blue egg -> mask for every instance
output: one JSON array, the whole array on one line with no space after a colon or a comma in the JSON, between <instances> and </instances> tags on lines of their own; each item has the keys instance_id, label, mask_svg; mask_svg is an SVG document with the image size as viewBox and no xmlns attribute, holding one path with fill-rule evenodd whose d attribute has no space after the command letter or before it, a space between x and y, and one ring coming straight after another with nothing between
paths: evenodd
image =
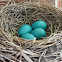
<instances>
[{"instance_id":1,"label":"blue egg","mask_svg":"<svg viewBox=\"0 0 62 62\"><path fill-rule=\"evenodd\" d=\"M44 29L40 28L35 28L37 29L32 30L31 34L32 34L38 39L42 37L46 37L46 31Z\"/></svg>"},{"instance_id":2,"label":"blue egg","mask_svg":"<svg viewBox=\"0 0 62 62\"><path fill-rule=\"evenodd\" d=\"M37 28L41 28L46 29L47 27L47 23L41 20L40 20L38 21L37 21L32 24L32 28L34 29Z\"/></svg>"},{"instance_id":3,"label":"blue egg","mask_svg":"<svg viewBox=\"0 0 62 62\"><path fill-rule=\"evenodd\" d=\"M19 28L18 33L19 36L23 35L23 34L31 32L32 30L31 26L27 24L26 24L24 25L23 25Z\"/></svg>"},{"instance_id":4,"label":"blue egg","mask_svg":"<svg viewBox=\"0 0 62 62\"><path fill-rule=\"evenodd\" d=\"M36 37L32 34L30 33L26 33L22 35L21 38L26 39L32 40Z\"/></svg>"}]
</instances>

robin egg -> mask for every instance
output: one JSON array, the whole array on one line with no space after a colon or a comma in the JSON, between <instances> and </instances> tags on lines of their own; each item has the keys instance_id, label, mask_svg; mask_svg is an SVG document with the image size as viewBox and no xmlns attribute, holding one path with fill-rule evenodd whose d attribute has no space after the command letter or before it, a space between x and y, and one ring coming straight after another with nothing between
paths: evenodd
<instances>
[{"instance_id":1,"label":"robin egg","mask_svg":"<svg viewBox=\"0 0 62 62\"><path fill-rule=\"evenodd\" d=\"M21 38L31 40L32 40L36 37L32 34L30 33L26 33L22 35Z\"/></svg>"},{"instance_id":2,"label":"robin egg","mask_svg":"<svg viewBox=\"0 0 62 62\"><path fill-rule=\"evenodd\" d=\"M46 37L46 31L44 29L40 28L35 28L37 29L32 30L31 34L32 34L38 39L40 39L42 37Z\"/></svg>"},{"instance_id":3,"label":"robin egg","mask_svg":"<svg viewBox=\"0 0 62 62\"><path fill-rule=\"evenodd\" d=\"M47 23L41 20L40 20L38 21L37 21L32 24L32 28L34 29L37 28L41 28L46 29L47 27Z\"/></svg>"},{"instance_id":4,"label":"robin egg","mask_svg":"<svg viewBox=\"0 0 62 62\"><path fill-rule=\"evenodd\" d=\"M19 28L18 33L19 36L23 35L23 34L31 32L32 30L31 26L27 24L26 24L24 25L23 25Z\"/></svg>"}]
</instances>

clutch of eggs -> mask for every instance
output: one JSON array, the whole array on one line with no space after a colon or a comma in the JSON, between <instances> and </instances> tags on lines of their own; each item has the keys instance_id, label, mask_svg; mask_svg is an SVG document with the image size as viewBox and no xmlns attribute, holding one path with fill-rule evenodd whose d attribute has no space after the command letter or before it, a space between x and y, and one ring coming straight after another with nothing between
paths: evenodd
<instances>
[{"instance_id":1,"label":"clutch of eggs","mask_svg":"<svg viewBox=\"0 0 62 62\"><path fill-rule=\"evenodd\" d=\"M40 39L42 37L46 37L46 33L45 28L46 30L47 26L46 22L45 22L41 20L35 22L31 25L33 26L31 26L27 24L21 26L18 31L18 35L23 39L27 39L32 40L36 37L36 39ZM32 31L32 29L33 29L33 30Z\"/></svg>"}]
</instances>

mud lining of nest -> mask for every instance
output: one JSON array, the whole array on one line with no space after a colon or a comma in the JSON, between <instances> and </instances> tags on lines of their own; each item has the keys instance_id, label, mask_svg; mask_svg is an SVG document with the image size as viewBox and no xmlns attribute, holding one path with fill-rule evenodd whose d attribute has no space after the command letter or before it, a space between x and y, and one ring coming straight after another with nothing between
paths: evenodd
<instances>
[{"instance_id":1,"label":"mud lining of nest","mask_svg":"<svg viewBox=\"0 0 62 62\"><path fill-rule=\"evenodd\" d=\"M0 60L5 61L6 58L9 61L21 61L26 62L26 59L29 62L42 62L40 61L45 62L43 61L47 62L47 61L51 62L52 60L52 56L54 57L53 60L55 62L58 58L58 56L61 60L61 56L60 58L58 54L59 53L61 52L62 38L62 30L61 32L62 28L62 11L59 10L52 5L46 4L41 4L37 2L26 2L22 3L17 3L4 6L2 8L0 11L0 57L5 59L0 59ZM38 20L42 20L45 21L48 25L48 27L46 31L47 33L47 37L44 38L39 40L33 39L35 40L26 40L19 38L17 33L20 26L24 25L22 24L27 24L32 25L33 21L34 22ZM57 55L56 53L57 50Z\"/></svg>"}]
</instances>

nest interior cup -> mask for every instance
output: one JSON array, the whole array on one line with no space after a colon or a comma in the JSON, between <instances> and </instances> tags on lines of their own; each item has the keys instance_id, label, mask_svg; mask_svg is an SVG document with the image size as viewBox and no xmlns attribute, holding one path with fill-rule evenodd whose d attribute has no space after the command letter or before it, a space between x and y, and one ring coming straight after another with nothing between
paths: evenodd
<instances>
[{"instance_id":1,"label":"nest interior cup","mask_svg":"<svg viewBox=\"0 0 62 62\"><path fill-rule=\"evenodd\" d=\"M3 8L5 9L2 11L2 17L4 17L4 18L3 22L4 20L3 27L5 28L3 28L5 32L10 33L12 34L10 35L17 36L18 36L18 31L19 27L25 24L33 25L31 24L35 22L35 21L42 20L46 22L47 23L47 27L46 32L48 37L49 35L57 30L62 30L62 11L59 10L52 5L46 4L41 4L37 2L24 2L26 3L21 3L17 4L13 5L15 4L11 4Z\"/></svg>"}]
</instances>

